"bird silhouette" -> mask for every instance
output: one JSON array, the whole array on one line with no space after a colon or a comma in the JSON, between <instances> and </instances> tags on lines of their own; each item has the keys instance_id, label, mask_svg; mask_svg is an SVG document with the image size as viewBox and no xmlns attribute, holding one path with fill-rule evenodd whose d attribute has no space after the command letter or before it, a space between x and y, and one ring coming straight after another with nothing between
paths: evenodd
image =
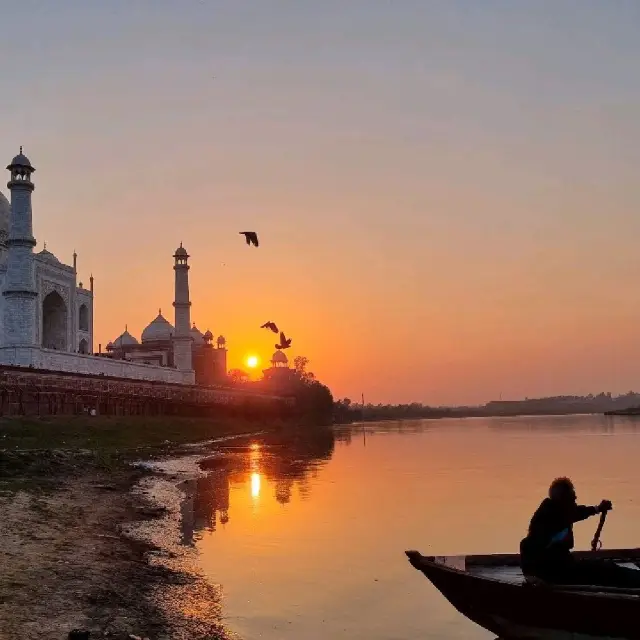
<instances>
[{"instance_id":1,"label":"bird silhouette","mask_svg":"<svg viewBox=\"0 0 640 640\"><path fill-rule=\"evenodd\" d=\"M276 333L280 332L276 324L270 321L269 321L259 327L261 328L265 328L270 330L275 333Z\"/></svg>"},{"instance_id":2,"label":"bird silhouette","mask_svg":"<svg viewBox=\"0 0 640 640\"><path fill-rule=\"evenodd\" d=\"M292 340L291 338L287 339L284 333L280 331L280 344L275 345L276 349L286 349L290 347Z\"/></svg>"},{"instance_id":3,"label":"bird silhouette","mask_svg":"<svg viewBox=\"0 0 640 640\"><path fill-rule=\"evenodd\" d=\"M259 247L259 242L257 233L252 231L246 231L244 232L239 232L239 234L244 235L246 239L246 244L249 245L253 244L255 247Z\"/></svg>"}]
</instances>

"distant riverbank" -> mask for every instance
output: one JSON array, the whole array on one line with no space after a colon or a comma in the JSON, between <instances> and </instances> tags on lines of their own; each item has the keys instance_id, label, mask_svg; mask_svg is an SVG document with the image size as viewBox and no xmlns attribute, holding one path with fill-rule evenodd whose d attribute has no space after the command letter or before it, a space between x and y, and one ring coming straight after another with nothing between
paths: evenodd
<instances>
[{"instance_id":1,"label":"distant riverbank","mask_svg":"<svg viewBox=\"0 0 640 640\"><path fill-rule=\"evenodd\" d=\"M594 414L617 415L635 415L640 413L640 395L631 392L620 396L602 393L595 396L564 396L503 401L493 401L477 406L434 407L418 403L391 405L375 404L353 404L349 399L339 400L334 403L334 420L336 424L349 424L355 422L393 420L424 419L537 416L552 415L585 415Z\"/></svg>"},{"instance_id":2,"label":"distant riverbank","mask_svg":"<svg viewBox=\"0 0 640 640\"><path fill-rule=\"evenodd\" d=\"M498 411L488 411L483 408L456 408L418 412L370 411L366 410L363 412L359 410L336 416L334 424L339 425L345 425L363 422L376 422L406 420L435 419L448 419L506 417L581 415L595 415L599 414L612 415L632 415L624 412L615 413L577 407L573 408L551 410L533 409L518 409Z\"/></svg>"},{"instance_id":3,"label":"distant riverbank","mask_svg":"<svg viewBox=\"0 0 640 640\"><path fill-rule=\"evenodd\" d=\"M132 465L136 461L151 462L178 455L205 455L216 447L216 439L236 438L247 443L255 433L287 433L293 428L282 424L204 419L81 417L76 418L0 421L0 536L4 542L0 568L0 626L7 635L24 638L65 637L72 628L90 629L92 636L128 639L129 634L175 640L200 637L223 637L215 612L196 619L162 604L164 598L178 598L182 602L204 602L211 587L192 574L160 561L162 557L174 556L151 542L128 535L134 523L152 522L168 513L143 491L131 490L144 485L145 478L161 475L153 464Z\"/></svg>"},{"instance_id":4,"label":"distant riverbank","mask_svg":"<svg viewBox=\"0 0 640 640\"><path fill-rule=\"evenodd\" d=\"M606 411L604 415L611 416L640 416L640 407L629 407L631 408L610 411Z\"/></svg>"}]
</instances>

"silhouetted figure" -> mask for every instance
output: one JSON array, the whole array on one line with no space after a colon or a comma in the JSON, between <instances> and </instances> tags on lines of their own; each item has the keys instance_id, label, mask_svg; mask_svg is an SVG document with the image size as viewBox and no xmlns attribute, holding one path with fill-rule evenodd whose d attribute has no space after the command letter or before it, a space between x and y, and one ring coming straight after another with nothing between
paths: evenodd
<instances>
[{"instance_id":1,"label":"silhouetted figure","mask_svg":"<svg viewBox=\"0 0 640 640\"><path fill-rule=\"evenodd\" d=\"M277 334L279 330L276 324L270 321L269 321L262 325L261 324L261 328L265 328L268 329Z\"/></svg>"},{"instance_id":2,"label":"silhouetted figure","mask_svg":"<svg viewBox=\"0 0 640 640\"><path fill-rule=\"evenodd\" d=\"M280 331L280 344L275 345L276 349L282 349L280 350L286 349L290 347L292 341L291 338L287 339L284 333Z\"/></svg>"},{"instance_id":3,"label":"silhouetted figure","mask_svg":"<svg viewBox=\"0 0 640 640\"><path fill-rule=\"evenodd\" d=\"M70 631L68 635L68 640L89 640L90 636L90 632L86 630L81 630L75 629Z\"/></svg>"},{"instance_id":4,"label":"silhouetted figure","mask_svg":"<svg viewBox=\"0 0 640 640\"><path fill-rule=\"evenodd\" d=\"M256 247L260 246L259 245L258 236L256 232L250 231L247 231L243 232L239 232L240 234L245 236L246 240L246 244L249 245L253 244Z\"/></svg>"},{"instance_id":5,"label":"silhouetted figure","mask_svg":"<svg viewBox=\"0 0 640 640\"><path fill-rule=\"evenodd\" d=\"M554 480L549 489L549 497L544 499L532 517L527 536L520 542L521 564L523 574L551 583L561 584L592 585L640 588L640 571L621 567L610 561L595 558L582 560L577 559L570 553L574 545L573 524L613 508L610 500L602 500L598 506L590 506L578 505L574 487L570 479L562 477Z\"/></svg>"}]
</instances>

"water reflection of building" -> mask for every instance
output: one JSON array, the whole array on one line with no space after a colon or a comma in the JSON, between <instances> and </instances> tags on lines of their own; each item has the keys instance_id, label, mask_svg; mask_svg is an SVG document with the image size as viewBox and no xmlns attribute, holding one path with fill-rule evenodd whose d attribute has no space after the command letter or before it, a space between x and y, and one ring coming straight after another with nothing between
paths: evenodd
<instances>
[{"instance_id":1,"label":"water reflection of building","mask_svg":"<svg viewBox=\"0 0 640 640\"><path fill-rule=\"evenodd\" d=\"M315 476L319 467L332 456L335 442L333 432L328 430L301 432L293 435L271 434L259 442L248 444L239 451L238 445L230 446L225 456L222 449L220 454L205 461L201 465L209 474L187 484L187 497L184 502L182 512L182 527L184 542L191 543L195 532L205 530L216 531L218 524L228 523L230 506L230 490L232 486L246 487L254 500L260 499L264 484L272 483L274 487L274 497L278 503L285 505L290 502L295 488L300 499L306 499L312 494L309 479Z\"/></svg>"},{"instance_id":2,"label":"water reflection of building","mask_svg":"<svg viewBox=\"0 0 640 640\"><path fill-rule=\"evenodd\" d=\"M194 505L194 524L196 530L209 529L215 531L217 524L218 516L221 524L226 524L229 519L229 500L230 490L229 475L227 470L221 469L198 479Z\"/></svg>"},{"instance_id":3,"label":"water reflection of building","mask_svg":"<svg viewBox=\"0 0 640 640\"><path fill-rule=\"evenodd\" d=\"M225 525L229 520L229 499L230 491L229 472L225 469L219 469L205 476L185 482L184 487L186 495L181 506L182 524L181 522L182 540L183 544L192 544L195 532L206 530L215 531L218 523Z\"/></svg>"},{"instance_id":4,"label":"water reflection of building","mask_svg":"<svg viewBox=\"0 0 640 640\"><path fill-rule=\"evenodd\" d=\"M291 498L293 484L293 480L288 477L282 477L275 480L275 497L278 503L283 504L283 505L289 503Z\"/></svg>"}]
</instances>

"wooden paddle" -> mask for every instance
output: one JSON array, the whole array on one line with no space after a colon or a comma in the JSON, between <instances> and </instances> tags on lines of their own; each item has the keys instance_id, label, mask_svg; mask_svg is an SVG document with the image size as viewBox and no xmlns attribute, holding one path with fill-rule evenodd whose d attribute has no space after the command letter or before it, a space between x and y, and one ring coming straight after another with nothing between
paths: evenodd
<instances>
[{"instance_id":1,"label":"wooden paddle","mask_svg":"<svg viewBox=\"0 0 640 640\"><path fill-rule=\"evenodd\" d=\"M607 514L607 510L603 510L600 515L600 520L593 539L591 543L591 547L592 551L595 551L602 547L602 543L600 537L606 518Z\"/></svg>"}]
</instances>

